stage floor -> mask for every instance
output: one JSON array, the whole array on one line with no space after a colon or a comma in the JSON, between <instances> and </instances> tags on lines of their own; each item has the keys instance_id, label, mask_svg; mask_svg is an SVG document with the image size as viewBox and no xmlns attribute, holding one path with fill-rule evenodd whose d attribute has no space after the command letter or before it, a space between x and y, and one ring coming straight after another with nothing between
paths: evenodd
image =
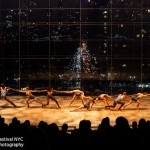
<instances>
[{"instance_id":1,"label":"stage floor","mask_svg":"<svg viewBox=\"0 0 150 150\"><path fill-rule=\"evenodd\" d=\"M38 123L42 120L48 123L48 124L52 123L56 123L59 127L60 126L64 123L66 123L70 126L74 127L78 127L80 121L84 119L89 120L90 120L93 127L97 127L101 122L101 120L105 117L109 117L111 125L114 125L117 117L122 116L126 117L128 120L130 125L131 125L133 121L139 121L139 119L143 118L147 120L150 120L150 96L141 99L141 103L139 109L140 110L136 110L136 103L134 103L130 105L123 110L119 111L116 109L120 106L118 105L115 109L111 110L107 109L104 108L104 103L101 101L97 101L97 104L93 106L92 110L90 111L85 110L87 109L82 109L72 112L70 111L82 105L81 100L79 99L75 99L75 100L70 107L68 106L72 97L70 96L55 96L59 103L62 108L61 109L57 108L57 106L54 101L50 101L50 105L45 108L41 108L41 106L39 103L33 102L30 104L31 108L27 108L26 105L25 100L25 96L9 96L9 98L19 107L17 108L13 108L9 103L4 100L0 100L0 115L5 118L5 122L8 124L10 123L13 117L17 117L20 121L21 123L25 121L26 120L30 120L31 124L34 125L38 125ZM44 96L37 96L37 98L39 98L42 103L46 103L46 97ZM112 104L114 100L110 100L109 103ZM126 99L125 102L129 102L129 99Z\"/></svg>"}]
</instances>

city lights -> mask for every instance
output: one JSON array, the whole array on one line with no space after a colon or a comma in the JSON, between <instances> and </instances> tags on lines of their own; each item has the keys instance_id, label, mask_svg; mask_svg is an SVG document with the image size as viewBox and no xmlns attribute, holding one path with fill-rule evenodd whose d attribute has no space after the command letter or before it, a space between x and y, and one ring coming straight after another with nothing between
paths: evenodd
<instances>
[{"instance_id":1,"label":"city lights","mask_svg":"<svg viewBox=\"0 0 150 150\"><path fill-rule=\"evenodd\" d=\"M1 74L1 79L9 82L13 82L13 75L14 73L19 80L17 84L22 84L30 81L30 82L42 80L48 83L47 81L58 82L60 78L63 84L63 79L70 81L70 79L81 80L81 86L83 86L84 79L89 80L94 79L101 83L102 80L111 81L135 81L144 82L142 80L149 81L149 75L150 53L149 49L150 31L149 27L150 23L150 1L122 0L109 0L105 1L89 0L85 1L79 0L75 1L59 0L45 0L44 2L35 0L31 0L27 1L18 1L18 5L11 2L9 6L5 1L1 1L0 10L0 38L1 50L0 67L4 74ZM80 54L77 49L83 39L87 41L88 45L88 57L85 59ZM82 58L90 61L84 61L81 63ZM75 74L78 69L79 73Z\"/></svg>"}]
</instances>

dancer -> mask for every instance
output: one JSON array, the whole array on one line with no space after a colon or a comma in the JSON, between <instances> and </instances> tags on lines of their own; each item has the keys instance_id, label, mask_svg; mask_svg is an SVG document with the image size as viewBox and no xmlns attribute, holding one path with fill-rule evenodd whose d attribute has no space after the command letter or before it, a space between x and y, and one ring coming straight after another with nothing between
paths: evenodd
<instances>
[{"instance_id":1,"label":"dancer","mask_svg":"<svg viewBox=\"0 0 150 150\"><path fill-rule=\"evenodd\" d=\"M120 109L125 105L125 101L124 103L123 100L127 95L126 92L122 92L124 93L118 95L117 98L114 99L114 101L113 105L107 106L108 108L113 107L111 108L115 108L117 104L121 104L119 108L118 109L118 110L122 110Z\"/></svg>"},{"instance_id":2,"label":"dancer","mask_svg":"<svg viewBox=\"0 0 150 150\"><path fill-rule=\"evenodd\" d=\"M54 92L58 92L59 91L52 89L54 88L49 88L46 90L42 90L39 92L47 92L47 104L43 106L49 105L50 100L52 100L56 103L59 108L61 108L58 102L52 95Z\"/></svg>"},{"instance_id":3,"label":"dancer","mask_svg":"<svg viewBox=\"0 0 150 150\"><path fill-rule=\"evenodd\" d=\"M95 102L96 98L93 98L89 96L85 97L83 99L83 105L76 108L70 111L72 112L82 108L86 108L86 110L91 110L92 107Z\"/></svg>"},{"instance_id":4,"label":"dancer","mask_svg":"<svg viewBox=\"0 0 150 150\"><path fill-rule=\"evenodd\" d=\"M83 102L84 96L84 92L80 90L76 89L78 90L66 91L60 91L60 93L71 94L73 94L73 96L69 105L70 107L71 105L77 96L78 97L82 100L83 105L85 103Z\"/></svg>"},{"instance_id":5,"label":"dancer","mask_svg":"<svg viewBox=\"0 0 150 150\"><path fill-rule=\"evenodd\" d=\"M109 106L108 100L112 97L111 96L107 94L101 94L96 98L96 102L98 100L102 100L104 102L105 108L108 108Z\"/></svg>"},{"instance_id":6,"label":"dancer","mask_svg":"<svg viewBox=\"0 0 150 150\"><path fill-rule=\"evenodd\" d=\"M149 94L142 93L138 93L134 95L133 95L131 99L128 103L124 105L123 109L127 106L135 102L136 103L137 103L136 109L139 109L140 101L138 100L146 96L149 96Z\"/></svg>"},{"instance_id":7,"label":"dancer","mask_svg":"<svg viewBox=\"0 0 150 150\"><path fill-rule=\"evenodd\" d=\"M30 90L30 88L29 87L25 87L25 88L22 89L24 90L15 90L21 93L25 93L27 97L26 98L27 107L30 107L29 102L29 101L33 100L36 101L36 102L41 104L42 106L42 108L46 106L41 103L43 102L41 102L31 93L36 92L40 92L37 90Z\"/></svg>"},{"instance_id":8,"label":"dancer","mask_svg":"<svg viewBox=\"0 0 150 150\"><path fill-rule=\"evenodd\" d=\"M1 98L5 100L15 107L16 109L17 106L9 99L8 99L7 95L7 91L11 89L12 88L7 87L3 84L2 83L0 88L1 94Z\"/></svg>"}]
</instances>

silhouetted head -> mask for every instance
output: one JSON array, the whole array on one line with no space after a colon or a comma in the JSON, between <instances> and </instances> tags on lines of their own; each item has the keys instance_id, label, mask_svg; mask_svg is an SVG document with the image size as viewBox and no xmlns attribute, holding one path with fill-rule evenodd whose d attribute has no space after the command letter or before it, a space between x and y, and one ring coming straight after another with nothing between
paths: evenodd
<instances>
[{"instance_id":1,"label":"silhouetted head","mask_svg":"<svg viewBox=\"0 0 150 150\"><path fill-rule=\"evenodd\" d=\"M62 126L62 131L66 132L68 129L68 124L64 123Z\"/></svg>"},{"instance_id":2,"label":"silhouetted head","mask_svg":"<svg viewBox=\"0 0 150 150\"><path fill-rule=\"evenodd\" d=\"M124 116L120 116L116 118L116 125L114 125L118 128L122 128L127 129L125 128L130 128L129 123L127 119L128 118L122 117Z\"/></svg>"}]
</instances>

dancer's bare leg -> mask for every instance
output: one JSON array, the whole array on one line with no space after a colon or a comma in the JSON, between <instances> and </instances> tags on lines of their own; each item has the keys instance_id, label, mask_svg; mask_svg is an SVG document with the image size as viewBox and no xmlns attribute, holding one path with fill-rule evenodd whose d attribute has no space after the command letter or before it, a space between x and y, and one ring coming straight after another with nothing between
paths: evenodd
<instances>
[{"instance_id":1,"label":"dancer's bare leg","mask_svg":"<svg viewBox=\"0 0 150 150\"><path fill-rule=\"evenodd\" d=\"M123 106L123 109L127 106L133 103L133 101L131 99L128 103Z\"/></svg>"},{"instance_id":2,"label":"dancer's bare leg","mask_svg":"<svg viewBox=\"0 0 150 150\"><path fill-rule=\"evenodd\" d=\"M73 98L72 98L70 103L69 106L71 106L71 105L75 99L76 95L74 95Z\"/></svg>"},{"instance_id":3,"label":"dancer's bare leg","mask_svg":"<svg viewBox=\"0 0 150 150\"><path fill-rule=\"evenodd\" d=\"M41 104L43 109L44 106L46 106L42 104L44 103L41 102L36 98L33 99L36 101L36 102Z\"/></svg>"},{"instance_id":4,"label":"dancer's bare leg","mask_svg":"<svg viewBox=\"0 0 150 150\"><path fill-rule=\"evenodd\" d=\"M46 105L49 105L49 100L50 102L49 98L47 98L47 102Z\"/></svg>"},{"instance_id":5,"label":"dancer's bare leg","mask_svg":"<svg viewBox=\"0 0 150 150\"><path fill-rule=\"evenodd\" d=\"M84 108L83 104L82 106L80 106L70 111L72 112L82 108Z\"/></svg>"},{"instance_id":6,"label":"dancer's bare leg","mask_svg":"<svg viewBox=\"0 0 150 150\"><path fill-rule=\"evenodd\" d=\"M28 98L26 99L27 107L30 107L29 103L30 99Z\"/></svg>"},{"instance_id":7,"label":"dancer's bare leg","mask_svg":"<svg viewBox=\"0 0 150 150\"><path fill-rule=\"evenodd\" d=\"M17 106L10 100L6 97L5 96L5 100L11 104L16 108Z\"/></svg>"},{"instance_id":8,"label":"dancer's bare leg","mask_svg":"<svg viewBox=\"0 0 150 150\"><path fill-rule=\"evenodd\" d=\"M140 102L141 101L137 100L137 107L135 108L139 109Z\"/></svg>"},{"instance_id":9,"label":"dancer's bare leg","mask_svg":"<svg viewBox=\"0 0 150 150\"><path fill-rule=\"evenodd\" d=\"M122 110L120 109L126 104L124 102L120 102L121 105L120 106L118 110Z\"/></svg>"},{"instance_id":10,"label":"dancer's bare leg","mask_svg":"<svg viewBox=\"0 0 150 150\"><path fill-rule=\"evenodd\" d=\"M52 100L56 103L59 108L61 108L58 102L55 98L52 97Z\"/></svg>"},{"instance_id":11,"label":"dancer's bare leg","mask_svg":"<svg viewBox=\"0 0 150 150\"><path fill-rule=\"evenodd\" d=\"M108 99L105 99L103 100L105 108L109 108L109 104L107 100Z\"/></svg>"}]
</instances>

